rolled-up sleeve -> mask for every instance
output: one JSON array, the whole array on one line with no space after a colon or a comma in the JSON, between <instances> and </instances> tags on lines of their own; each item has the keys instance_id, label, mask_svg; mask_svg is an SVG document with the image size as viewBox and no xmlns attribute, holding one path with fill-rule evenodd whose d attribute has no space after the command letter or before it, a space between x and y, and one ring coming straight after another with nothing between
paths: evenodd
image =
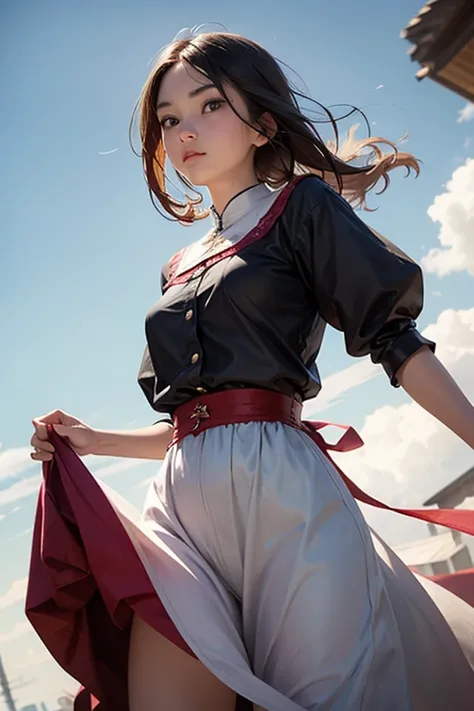
<instances>
[{"instance_id":1,"label":"rolled-up sleeve","mask_svg":"<svg viewBox=\"0 0 474 711\"><path fill-rule=\"evenodd\" d=\"M325 321L344 333L347 352L353 356L364 356L370 354L372 361L382 365L394 386L398 385L396 374L405 361L425 345L434 351L435 344L422 336L417 329L415 321L423 307L423 278L420 266L387 240L375 234L355 213L346 201L320 180L315 190L316 198L297 235L294 250L298 269L305 283L316 300L319 312Z\"/></svg>"}]
</instances>

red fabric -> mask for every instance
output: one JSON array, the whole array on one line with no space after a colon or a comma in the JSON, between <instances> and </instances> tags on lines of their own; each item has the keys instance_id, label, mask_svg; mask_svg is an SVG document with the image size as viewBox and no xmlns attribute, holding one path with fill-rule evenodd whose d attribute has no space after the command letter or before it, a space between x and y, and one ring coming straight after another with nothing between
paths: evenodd
<instances>
[{"instance_id":1,"label":"red fabric","mask_svg":"<svg viewBox=\"0 0 474 711\"><path fill-rule=\"evenodd\" d=\"M300 426L302 406L299 402L292 398L279 393L260 389L244 389L225 390L193 398L177 408L174 414L174 428L173 437L170 447L177 443L190 434L196 435L206 429L217 426L258 421L276 422L280 421L295 427Z\"/></svg>"},{"instance_id":2,"label":"red fabric","mask_svg":"<svg viewBox=\"0 0 474 711\"><path fill-rule=\"evenodd\" d=\"M43 481L40 491L35 521L25 613L36 631L58 663L86 688L76 699L75 711L84 711L95 708L96 701L90 699L89 692L101 701L100 711L128 711L127 671L130 624L133 611L164 635L187 652L193 654L173 625L155 592L129 538L104 493L78 457L54 432L50 432L50 439L55 447L54 461L43 466Z\"/></svg>"},{"instance_id":3,"label":"red fabric","mask_svg":"<svg viewBox=\"0 0 474 711\"><path fill-rule=\"evenodd\" d=\"M430 579L444 587L464 600L470 605L474 607L474 568L463 570L461 570L451 574L432 576Z\"/></svg>"},{"instance_id":4,"label":"red fabric","mask_svg":"<svg viewBox=\"0 0 474 711\"><path fill-rule=\"evenodd\" d=\"M55 447L54 461L43 465L43 481L40 491L35 521L26 604L27 617L53 656L66 671L83 685L75 701L75 711L128 711L127 670L130 623L133 612L188 653L193 654L177 631L157 596L127 535L106 496L77 455L49 428L50 439ZM185 405L176 414L176 432L180 438L197 426L195 434L210 426L241 421L261 420L282 421L305 430L327 455L329 450L348 451L362 445L361 439L352 428L343 426L344 434L335 445L326 444L319 432L326 424L322 422L300 422L301 404L274 392L236 390L205 396ZM405 514L448 525L461 530L474 528L472 511L425 511L392 509ZM473 578L447 576L437 581L474 605ZM352 493L359 499L383 508L390 508L360 491L338 468ZM252 708L246 700L239 697L236 708L242 711ZM202 418L192 417L198 404L207 405L208 413L201 409ZM455 514L465 514L462 520L456 520Z\"/></svg>"},{"instance_id":5,"label":"red fabric","mask_svg":"<svg viewBox=\"0 0 474 711\"><path fill-rule=\"evenodd\" d=\"M360 448L364 443L353 427L317 421L301 421L302 406L294 399L276 392L259 389L233 389L199 396L178 407L174 414L174 435L173 444L189 434L197 435L202 431L211 427L239 422L260 421L279 421L307 432L320 449L331 459L329 451L345 452ZM408 509L389 506L366 493L347 477L337 464L331 460L352 495L361 502L386 510L474 535L474 511L462 509ZM319 430L329 426L341 428L344 433L336 444L326 443Z\"/></svg>"}]
</instances>

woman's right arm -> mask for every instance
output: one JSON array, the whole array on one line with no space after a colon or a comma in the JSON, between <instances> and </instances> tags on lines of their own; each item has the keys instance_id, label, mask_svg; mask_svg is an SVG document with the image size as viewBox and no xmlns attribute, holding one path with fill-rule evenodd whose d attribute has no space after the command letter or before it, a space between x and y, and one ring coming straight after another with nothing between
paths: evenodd
<instances>
[{"instance_id":1,"label":"woman's right arm","mask_svg":"<svg viewBox=\"0 0 474 711\"><path fill-rule=\"evenodd\" d=\"M126 431L96 430L97 439L94 454L106 456L161 460L165 458L167 449L172 439L173 427L169 422L159 422L151 426L135 430Z\"/></svg>"},{"instance_id":2,"label":"woman's right arm","mask_svg":"<svg viewBox=\"0 0 474 711\"><path fill-rule=\"evenodd\" d=\"M37 461L49 461L53 458L54 448L48 437L47 426L51 424L58 435L65 438L73 450L80 456L91 454L106 456L160 460L165 458L167 449L172 439L173 427L169 422L159 422L151 426L135 430L122 431L95 429L78 419L60 410L56 410L42 417L33 419L33 423L35 431L31 439L31 444L35 450L30 457Z\"/></svg>"}]
</instances>

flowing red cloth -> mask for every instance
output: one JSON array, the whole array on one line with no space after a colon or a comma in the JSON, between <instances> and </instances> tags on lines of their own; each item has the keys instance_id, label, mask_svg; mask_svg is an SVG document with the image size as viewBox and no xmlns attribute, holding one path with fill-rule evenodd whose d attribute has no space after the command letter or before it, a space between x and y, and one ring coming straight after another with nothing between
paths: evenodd
<instances>
[{"instance_id":1,"label":"flowing red cloth","mask_svg":"<svg viewBox=\"0 0 474 711\"><path fill-rule=\"evenodd\" d=\"M26 615L38 634L57 662L86 688L76 699L75 711L95 708L93 698L89 703L89 693L101 701L100 711L128 711L127 671L130 624L134 612L188 653L192 652L178 633L158 598L129 538L112 506L98 484L79 458L58 435L50 430L50 440L55 448L54 460L43 465L43 479L36 511L26 603Z\"/></svg>"},{"instance_id":2,"label":"flowing red cloth","mask_svg":"<svg viewBox=\"0 0 474 711\"><path fill-rule=\"evenodd\" d=\"M128 646L132 614L136 613L151 626L188 653L193 654L179 634L157 595L128 536L107 496L72 449L49 427L49 437L55 448L54 460L43 465L43 481L40 490L34 528L25 614L54 658L83 687L75 699L75 711L129 711L127 681ZM180 407L175 414L174 443L191 433L196 434L210 427L250 421L280 421L305 431L328 457L330 451L349 451L362 445L361 439L352 428L343 426L344 434L334 446L326 443L319 432L327 423L301 421L301 404L291 398L270 391L241 389L205 395ZM408 510L389 507L361 491L336 465L337 470L354 496L362 502L474 534L474 512L457 510ZM452 581L453 575L437 581L474 605L474 595L471 580L460 586ZM240 711L251 708L247 701L239 697L236 708Z\"/></svg>"}]
</instances>

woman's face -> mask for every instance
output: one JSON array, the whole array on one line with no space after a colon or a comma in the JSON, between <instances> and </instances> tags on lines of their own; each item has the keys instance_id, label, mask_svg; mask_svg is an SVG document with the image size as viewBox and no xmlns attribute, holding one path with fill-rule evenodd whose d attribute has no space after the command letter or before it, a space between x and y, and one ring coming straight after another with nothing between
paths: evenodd
<instances>
[{"instance_id":1,"label":"woman's face","mask_svg":"<svg viewBox=\"0 0 474 711\"><path fill-rule=\"evenodd\" d=\"M157 113L161 126L165 151L174 168L182 174L194 185L211 187L221 180L240 171L244 174L253 168L255 148L267 141L259 133L245 124L233 110L209 79L186 63L175 64L167 73L162 80L157 100ZM230 102L240 116L249 121L248 111L243 99L233 87L225 86L226 94Z\"/></svg>"}]
</instances>

